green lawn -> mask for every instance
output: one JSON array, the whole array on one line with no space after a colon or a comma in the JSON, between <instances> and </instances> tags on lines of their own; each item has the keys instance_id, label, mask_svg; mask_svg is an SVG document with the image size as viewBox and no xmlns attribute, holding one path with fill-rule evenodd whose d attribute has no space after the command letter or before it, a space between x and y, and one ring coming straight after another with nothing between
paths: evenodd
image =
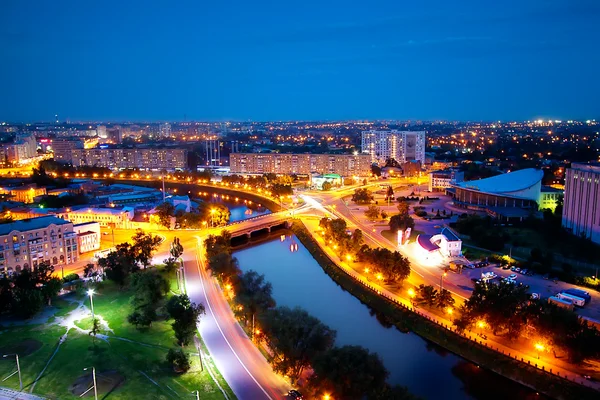
<instances>
[{"instance_id":1,"label":"green lawn","mask_svg":"<svg viewBox=\"0 0 600 400\"><path fill-rule=\"evenodd\" d=\"M188 373L181 375L175 374L165 361L168 348L177 347L171 326L172 321L156 321L149 329L140 331L126 321L129 311L131 292L120 289L108 281L97 288L93 299L95 315L107 321L109 330L104 327L100 332L108 336L108 340L95 339L95 344L91 336L74 328L70 329L66 338L32 392L48 398L77 399L69 390L77 378L87 374L82 368L94 366L98 375L99 397L109 399L171 399L191 397L191 391L199 390L201 399L224 399L223 395L205 368L204 372L200 371L199 357L193 344L183 349L191 355L192 367ZM47 363L58 344L59 339L66 331L66 327L57 325L63 316L67 316L78 304L59 299L55 304L58 311L50 324L8 328L0 332L0 348L8 353L26 339L33 339L42 343L41 347L28 355L20 355L25 391L29 392L32 384ZM0 359L0 378L9 375L15 368L14 359ZM100 384L104 371L116 371L110 382L123 381L107 395L111 383ZM75 325L86 330L91 327L91 317L84 314L81 320L75 321ZM209 359L210 366L231 399L235 397ZM18 377L15 375L1 384L18 390ZM89 308L89 297L80 297ZM21 343L19 351L25 352Z\"/></svg>"}]
</instances>

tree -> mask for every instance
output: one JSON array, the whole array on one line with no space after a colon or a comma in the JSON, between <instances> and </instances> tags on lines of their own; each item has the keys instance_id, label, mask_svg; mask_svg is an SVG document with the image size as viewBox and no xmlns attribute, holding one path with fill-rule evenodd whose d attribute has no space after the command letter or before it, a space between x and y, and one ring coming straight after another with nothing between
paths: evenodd
<instances>
[{"instance_id":1,"label":"tree","mask_svg":"<svg viewBox=\"0 0 600 400\"><path fill-rule=\"evenodd\" d=\"M221 253L208 258L208 264L212 272L216 275L223 281L228 281L233 277L238 275L240 271L239 266L237 259L229 254L225 253Z\"/></svg>"},{"instance_id":2,"label":"tree","mask_svg":"<svg viewBox=\"0 0 600 400\"><path fill-rule=\"evenodd\" d=\"M296 382L304 369L309 366L315 357L332 348L337 333L301 308L279 307L268 311L261 317L261 323L268 342L275 354L270 361L275 371L290 376L292 382Z\"/></svg>"},{"instance_id":3,"label":"tree","mask_svg":"<svg viewBox=\"0 0 600 400\"><path fill-rule=\"evenodd\" d=\"M201 202L198 208L198 213L201 217L202 220L207 221L207 223L216 226L223 226L229 223L231 213L229 209L225 204L217 203Z\"/></svg>"},{"instance_id":4,"label":"tree","mask_svg":"<svg viewBox=\"0 0 600 400\"><path fill-rule=\"evenodd\" d=\"M163 260L165 270L167 273L171 273L177 270L179 263L175 258L171 257L167 258L168 259Z\"/></svg>"},{"instance_id":5,"label":"tree","mask_svg":"<svg viewBox=\"0 0 600 400\"><path fill-rule=\"evenodd\" d=\"M128 243L124 243L116 246L116 250L111 252L105 257L100 259L98 263L103 269L108 279L118 284L119 286L123 287L126 280L132 272L139 270L130 244Z\"/></svg>"},{"instance_id":6,"label":"tree","mask_svg":"<svg viewBox=\"0 0 600 400\"><path fill-rule=\"evenodd\" d=\"M388 186L386 192L385 201L391 200L390 201L394 199L394 192L392 186Z\"/></svg>"},{"instance_id":7,"label":"tree","mask_svg":"<svg viewBox=\"0 0 600 400\"><path fill-rule=\"evenodd\" d=\"M454 323L461 327L468 327L478 320L485 320L492 330L495 335L503 331L507 332L510 339L518 337L522 329L525 325L529 316L529 310L528 306L530 297L526 287L503 282L497 285L493 284L476 283L472 295L464 304L459 321Z\"/></svg>"},{"instance_id":8,"label":"tree","mask_svg":"<svg viewBox=\"0 0 600 400\"><path fill-rule=\"evenodd\" d=\"M423 303L431 307L437 304L438 291L431 285L426 285L422 284L417 288L416 293L418 301Z\"/></svg>"},{"instance_id":9,"label":"tree","mask_svg":"<svg viewBox=\"0 0 600 400\"><path fill-rule=\"evenodd\" d=\"M358 346L345 346L333 348L316 357L312 365L314 373L310 378L309 385L320 391L330 394L335 399L361 399L366 397L370 398L376 393L382 391L386 384L386 379L389 375L380 358L376 353L371 353L365 348Z\"/></svg>"},{"instance_id":10,"label":"tree","mask_svg":"<svg viewBox=\"0 0 600 400\"><path fill-rule=\"evenodd\" d=\"M170 252L171 256L175 259L178 259L183 253L183 247L180 242L179 238L175 237L172 243L170 248Z\"/></svg>"},{"instance_id":11,"label":"tree","mask_svg":"<svg viewBox=\"0 0 600 400\"><path fill-rule=\"evenodd\" d=\"M57 277L52 277L41 287L41 291L45 302L50 306L52 305L52 299L56 297L61 290L62 289L63 283L61 279Z\"/></svg>"},{"instance_id":12,"label":"tree","mask_svg":"<svg viewBox=\"0 0 600 400\"><path fill-rule=\"evenodd\" d=\"M249 319L253 321L257 313L261 313L271 308L275 307L275 302L272 296L272 288L271 283L266 282L263 274L258 274L256 271L250 270L241 275L237 281L236 290L236 301L244 307L244 311ZM254 334L254 324L252 327Z\"/></svg>"},{"instance_id":13,"label":"tree","mask_svg":"<svg viewBox=\"0 0 600 400\"><path fill-rule=\"evenodd\" d=\"M183 346L189 344L196 332L198 320L205 312L204 305L192 303L187 295L183 294L171 297L166 307L170 317L175 320L172 326L179 345Z\"/></svg>"},{"instance_id":14,"label":"tree","mask_svg":"<svg viewBox=\"0 0 600 400\"><path fill-rule=\"evenodd\" d=\"M369 204L373 199L374 198L370 190L366 188L357 188L359 189L355 189L354 194L353 194L351 199L354 203L359 204Z\"/></svg>"},{"instance_id":15,"label":"tree","mask_svg":"<svg viewBox=\"0 0 600 400\"><path fill-rule=\"evenodd\" d=\"M380 208L375 205L369 205L365 211L364 213L367 218L371 220L375 220L379 218L381 213L381 212Z\"/></svg>"},{"instance_id":16,"label":"tree","mask_svg":"<svg viewBox=\"0 0 600 400\"><path fill-rule=\"evenodd\" d=\"M175 372L179 373L183 373L188 371L191 367L190 359L188 354L181 349L169 349L166 358L167 361L171 366Z\"/></svg>"},{"instance_id":17,"label":"tree","mask_svg":"<svg viewBox=\"0 0 600 400\"><path fill-rule=\"evenodd\" d=\"M396 385L392 386L387 383L384 387L372 396L369 397L370 400L419 400L420 398L416 396L409 392L408 388L404 386Z\"/></svg>"},{"instance_id":18,"label":"tree","mask_svg":"<svg viewBox=\"0 0 600 400\"><path fill-rule=\"evenodd\" d=\"M407 202L401 201L397 206L399 213L391 217L388 224L393 233L399 230L405 230L409 228L413 229L415 224L413 218L409 214L409 207Z\"/></svg>"},{"instance_id":19,"label":"tree","mask_svg":"<svg viewBox=\"0 0 600 400\"><path fill-rule=\"evenodd\" d=\"M163 226L167 228L171 228L171 219L174 215L175 210L173 205L169 202L165 202L155 207L156 213L157 218L158 216L159 223Z\"/></svg>"},{"instance_id":20,"label":"tree","mask_svg":"<svg viewBox=\"0 0 600 400\"><path fill-rule=\"evenodd\" d=\"M93 339L93 343L95 346L95 340L100 328L99 320L96 318L94 318L92 322L92 327L89 333L88 333Z\"/></svg>"},{"instance_id":21,"label":"tree","mask_svg":"<svg viewBox=\"0 0 600 400\"><path fill-rule=\"evenodd\" d=\"M149 265L152 258L153 253L157 250L162 240L159 236L144 233L141 229L137 229L136 234L132 237L134 244L130 247L134 255L134 260L145 268Z\"/></svg>"},{"instance_id":22,"label":"tree","mask_svg":"<svg viewBox=\"0 0 600 400\"><path fill-rule=\"evenodd\" d=\"M332 185L331 182L327 181L326 181L322 183L321 189L324 191L328 191L332 189Z\"/></svg>"},{"instance_id":23,"label":"tree","mask_svg":"<svg viewBox=\"0 0 600 400\"><path fill-rule=\"evenodd\" d=\"M156 269L150 269L152 270L141 271L131 276L130 286L133 291L133 295L131 301L134 308L139 308L149 306L156 308L157 304L162 300L169 290L169 283Z\"/></svg>"},{"instance_id":24,"label":"tree","mask_svg":"<svg viewBox=\"0 0 600 400\"><path fill-rule=\"evenodd\" d=\"M436 306L441 309L442 309L453 306L455 302L454 298L452 296L451 292L445 289L443 289L438 293L436 301Z\"/></svg>"},{"instance_id":25,"label":"tree","mask_svg":"<svg viewBox=\"0 0 600 400\"><path fill-rule=\"evenodd\" d=\"M385 248L371 248L367 245L363 245L359 253L359 259L370 264L377 273L381 274L386 282L400 282L406 279L410 274L410 263L408 259L396 251L393 252Z\"/></svg>"}]
</instances>

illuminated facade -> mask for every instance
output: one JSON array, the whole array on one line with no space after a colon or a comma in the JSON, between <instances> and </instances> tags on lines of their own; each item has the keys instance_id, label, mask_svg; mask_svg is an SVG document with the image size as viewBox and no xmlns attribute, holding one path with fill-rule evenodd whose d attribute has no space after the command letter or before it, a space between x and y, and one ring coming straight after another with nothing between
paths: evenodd
<instances>
[{"instance_id":1,"label":"illuminated facade","mask_svg":"<svg viewBox=\"0 0 600 400\"><path fill-rule=\"evenodd\" d=\"M570 168L566 170L564 201L562 220L562 226L573 233L574 235L587 237L592 241L596 243L600 243L600 163L585 164L573 163Z\"/></svg>"},{"instance_id":2,"label":"illuminated facade","mask_svg":"<svg viewBox=\"0 0 600 400\"><path fill-rule=\"evenodd\" d=\"M153 148L120 149L98 148L92 149L74 149L71 151L73 167L86 166L92 166L108 168L114 170L120 170L132 168L136 168L147 171L159 171L164 170L168 171L183 170L187 170L187 149L169 148L158 149Z\"/></svg>"},{"instance_id":3,"label":"illuminated facade","mask_svg":"<svg viewBox=\"0 0 600 400\"><path fill-rule=\"evenodd\" d=\"M230 172L237 174L262 174L266 173L287 174L295 174L308 175L312 173L323 174L337 174L343 176L369 176L371 173L371 164L369 155L360 154L358 155L344 154L340 155L322 154L290 154L268 153L232 153L230 156Z\"/></svg>"},{"instance_id":4,"label":"illuminated facade","mask_svg":"<svg viewBox=\"0 0 600 400\"><path fill-rule=\"evenodd\" d=\"M384 131L370 130L362 132L361 143L361 152L370 155L371 162L383 165L387 160L391 158L402 164L408 161L420 161L423 165L425 161L426 131L400 131L396 130Z\"/></svg>"},{"instance_id":5,"label":"illuminated facade","mask_svg":"<svg viewBox=\"0 0 600 400\"><path fill-rule=\"evenodd\" d=\"M38 187L35 183L30 185L23 186L17 187L0 187L0 194L6 194L10 196L10 200L26 203L33 203L35 197L44 195L47 193L45 187Z\"/></svg>"},{"instance_id":6,"label":"illuminated facade","mask_svg":"<svg viewBox=\"0 0 600 400\"><path fill-rule=\"evenodd\" d=\"M47 216L23 220L0 225L0 272L20 271L24 269L34 268L44 260L52 265L66 265L77 261L79 252L77 236L73 229L73 224L69 222L54 216Z\"/></svg>"}]
</instances>

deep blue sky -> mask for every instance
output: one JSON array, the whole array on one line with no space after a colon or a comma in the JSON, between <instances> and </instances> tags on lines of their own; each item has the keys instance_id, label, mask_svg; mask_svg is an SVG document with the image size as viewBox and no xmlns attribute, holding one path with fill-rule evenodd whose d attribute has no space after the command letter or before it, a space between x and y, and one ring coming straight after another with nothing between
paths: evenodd
<instances>
[{"instance_id":1,"label":"deep blue sky","mask_svg":"<svg viewBox=\"0 0 600 400\"><path fill-rule=\"evenodd\" d=\"M81 120L183 120L185 114L189 120L400 119L440 119L503 120L542 117L586 119L600 117L600 0L493 0L291 1L164 1L0 0L0 120L51 120L56 112L62 119Z\"/></svg>"}]
</instances>

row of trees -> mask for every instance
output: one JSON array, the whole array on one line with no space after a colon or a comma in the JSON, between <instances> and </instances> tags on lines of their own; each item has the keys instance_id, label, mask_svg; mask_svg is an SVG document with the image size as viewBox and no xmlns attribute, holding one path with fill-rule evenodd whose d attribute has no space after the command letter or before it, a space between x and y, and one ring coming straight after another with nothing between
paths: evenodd
<instances>
[{"instance_id":1,"label":"row of trees","mask_svg":"<svg viewBox=\"0 0 600 400\"><path fill-rule=\"evenodd\" d=\"M374 274L381 277L386 283L402 283L410 274L410 263L408 259L400 254L398 251L391 251L385 248L371 248L367 245L363 245L358 255L359 261L364 262L372 266Z\"/></svg>"},{"instance_id":2,"label":"row of trees","mask_svg":"<svg viewBox=\"0 0 600 400\"><path fill-rule=\"evenodd\" d=\"M404 387L391 387L385 383L388 373L378 356L361 347L355 346L334 347L336 332L301 308L277 307L272 295L272 286L263 275L251 270L241 274L238 268L230 267L237 264L231 254L230 235L225 231L221 236L211 236L205 240L206 253L209 264L214 273L232 283L237 305L234 309L237 317L243 321L251 332L252 337L265 341L273 352L270 362L274 370L290 377L295 383L306 369L312 368L314 373L303 391L320 398L326 393L335 398L412 399Z\"/></svg>"},{"instance_id":3,"label":"row of trees","mask_svg":"<svg viewBox=\"0 0 600 400\"><path fill-rule=\"evenodd\" d=\"M323 232L326 241L334 244L334 250L338 255L343 256L349 255L356 256L360 250L363 243L363 238L362 231L355 229L352 233L347 229L347 225L345 219L330 219L325 217L320 220L319 225Z\"/></svg>"},{"instance_id":4,"label":"row of trees","mask_svg":"<svg viewBox=\"0 0 600 400\"><path fill-rule=\"evenodd\" d=\"M354 191L354 192L351 199L354 203L359 204L368 204L372 202L374 198L373 194L372 193L369 189L365 188L359 188Z\"/></svg>"},{"instance_id":5,"label":"row of trees","mask_svg":"<svg viewBox=\"0 0 600 400\"><path fill-rule=\"evenodd\" d=\"M504 335L512 340L517 338L526 330L530 330L530 336L534 335L554 348L566 351L570 360L577 363L588 358L596 358L600 356L600 332L572 311L557 307L556 305L538 300L531 300L526 288L522 286L510 284L482 284L476 284L472 295L461 307L461 315L453 322L459 330L469 329L477 324L488 326L495 335Z\"/></svg>"},{"instance_id":6,"label":"row of trees","mask_svg":"<svg viewBox=\"0 0 600 400\"><path fill-rule=\"evenodd\" d=\"M450 291L443 289L439 291L431 285L427 285L421 284L416 290L416 299L418 303L426 305L430 307L435 307L441 309L445 309L454 305L455 301Z\"/></svg>"},{"instance_id":7,"label":"row of trees","mask_svg":"<svg viewBox=\"0 0 600 400\"><path fill-rule=\"evenodd\" d=\"M375 205L369 205L365 211L364 213L367 218L371 220L384 219L386 219L388 216L387 212L383 210L383 211L378 207Z\"/></svg>"},{"instance_id":8,"label":"row of trees","mask_svg":"<svg viewBox=\"0 0 600 400\"><path fill-rule=\"evenodd\" d=\"M174 218L179 225L184 228L199 229L207 226L223 226L229 223L231 213L229 209L226 205L220 203L202 202L199 204L198 209L191 212L176 211L173 205L169 202L165 202L156 207L156 211L155 215L161 225L168 228L171 227L172 218Z\"/></svg>"}]
</instances>

